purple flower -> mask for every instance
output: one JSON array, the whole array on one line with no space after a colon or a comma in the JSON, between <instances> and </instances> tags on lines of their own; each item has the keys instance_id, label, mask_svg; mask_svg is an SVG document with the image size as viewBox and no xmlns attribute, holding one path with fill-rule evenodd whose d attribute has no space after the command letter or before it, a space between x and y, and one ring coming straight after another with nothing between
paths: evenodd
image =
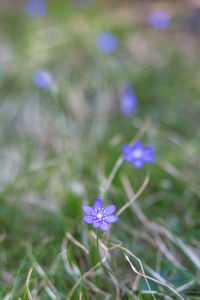
<instances>
[{"instance_id":1,"label":"purple flower","mask_svg":"<svg viewBox=\"0 0 200 300\"><path fill-rule=\"evenodd\" d=\"M136 110L137 106L137 97L132 88L129 82L125 81L122 81L119 86L120 98L120 102L121 110L124 115L130 115Z\"/></svg>"},{"instance_id":2,"label":"purple flower","mask_svg":"<svg viewBox=\"0 0 200 300\"><path fill-rule=\"evenodd\" d=\"M190 29L197 33L200 32L200 8L197 8L195 9L191 12L189 14L186 19L188 25Z\"/></svg>"},{"instance_id":3,"label":"purple flower","mask_svg":"<svg viewBox=\"0 0 200 300\"><path fill-rule=\"evenodd\" d=\"M47 9L47 5L45 1L46 0L27 0L26 4L25 5L25 11L29 16L33 18L37 18L41 17L45 14Z\"/></svg>"},{"instance_id":4,"label":"purple flower","mask_svg":"<svg viewBox=\"0 0 200 300\"><path fill-rule=\"evenodd\" d=\"M155 157L153 153L154 150L152 146L148 146L143 148L141 142L139 141L134 141L136 142L132 145L134 146L124 145L123 144L122 149L124 153L123 156L124 160L129 161L127 162L132 162L133 166L137 168L141 168L145 162L153 162L155 159Z\"/></svg>"},{"instance_id":5,"label":"purple flower","mask_svg":"<svg viewBox=\"0 0 200 300\"><path fill-rule=\"evenodd\" d=\"M148 17L148 23L153 27L157 29L165 29L170 26L171 22L171 18L169 14L166 11L162 10L156 10L152 12L151 12Z\"/></svg>"},{"instance_id":6,"label":"purple flower","mask_svg":"<svg viewBox=\"0 0 200 300\"><path fill-rule=\"evenodd\" d=\"M108 223L112 223L118 221L118 217L114 215L112 215L114 212L116 208L115 205L110 205L104 208L103 208L101 199L97 198L94 202L94 208L93 208L89 206L83 206L81 207L86 216L83 217L83 221L88 224L93 224L94 229L95 228L99 228L104 231L108 231L109 227Z\"/></svg>"},{"instance_id":7,"label":"purple flower","mask_svg":"<svg viewBox=\"0 0 200 300\"><path fill-rule=\"evenodd\" d=\"M97 48L102 52L108 54L110 54L116 51L118 47L118 41L117 37L113 34L108 32L101 32L97 37L95 43Z\"/></svg>"},{"instance_id":8,"label":"purple flower","mask_svg":"<svg viewBox=\"0 0 200 300\"><path fill-rule=\"evenodd\" d=\"M55 79L52 73L46 70L39 69L41 70L37 70L33 75L32 80L35 85L40 88L45 89L49 89L52 85L52 84L55 80Z\"/></svg>"}]
</instances>

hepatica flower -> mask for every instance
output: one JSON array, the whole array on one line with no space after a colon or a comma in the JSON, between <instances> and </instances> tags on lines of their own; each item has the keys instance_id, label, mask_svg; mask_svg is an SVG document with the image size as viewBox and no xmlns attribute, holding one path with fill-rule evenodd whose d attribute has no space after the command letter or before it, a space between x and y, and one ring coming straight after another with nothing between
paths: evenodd
<instances>
[{"instance_id":1,"label":"hepatica flower","mask_svg":"<svg viewBox=\"0 0 200 300\"><path fill-rule=\"evenodd\" d=\"M49 89L52 85L54 81L55 83L55 79L52 73L46 70L37 70L33 75L32 80L35 85L40 88L45 89Z\"/></svg>"},{"instance_id":2,"label":"hepatica flower","mask_svg":"<svg viewBox=\"0 0 200 300\"><path fill-rule=\"evenodd\" d=\"M160 30L165 29L170 26L171 22L171 18L169 14L169 13L164 10L156 10L152 12L151 12L148 17L148 23L153 27Z\"/></svg>"},{"instance_id":3,"label":"hepatica flower","mask_svg":"<svg viewBox=\"0 0 200 300\"><path fill-rule=\"evenodd\" d=\"M127 162L132 162L133 166L137 168L141 168L145 162L153 162L155 159L154 153L153 155L154 150L152 146L142 147L142 145L140 141L136 141L133 145L134 146L124 145L123 144L122 149L124 153L123 156L124 160L129 161Z\"/></svg>"},{"instance_id":4,"label":"hepatica flower","mask_svg":"<svg viewBox=\"0 0 200 300\"><path fill-rule=\"evenodd\" d=\"M31 17L34 18L38 18L43 16L44 15L45 15L47 9L47 5L45 0L27 0L24 8L26 13L27 14Z\"/></svg>"},{"instance_id":5,"label":"hepatica flower","mask_svg":"<svg viewBox=\"0 0 200 300\"><path fill-rule=\"evenodd\" d=\"M137 106L138 102L137 101L137 97L129 82L123 81L125 82L121 82L119 86L120 94L120 100L121 112L125 115L130 115L135 111L136 111Z\"/></svg>"},{"instance_id":6,"label":"hepatica flower","mask_svg":"<svg viewBox=\"0 0 200 300\"><path fill-rule=\"evenodd\" d=\"M112 215L114 212L116 208L115 205L110 205L104 208L103 208L101 199L97 198L94 202L94 206L93 208L89 206L82 206L82 211L87 215L83 217L83 221L88 224L92 224L94 228L99 228L104 231L108 231L109 227L108 223L112 223L118 221L118 217L114 215Z\"/></svg>"},{"instance_id":7,"label":"hepatica flower","mask_svg":"<svg viewBox=\"0 0 200 300\"><path fill-rule=\"evenodd\" d=\"M118 41L117 37L113 34L109 32L101 32L97 37L95 41L96 47L102 52L108 54L110 54L116 51L118 47Z\"/></svg>"},{"instance_id":8,"label":"hepatica flower","mask_svg":"<svg viewBox=\"0 0 200 300\"><path fill-rule=\"evenodd\" d=\"M123 93L120 98L121 108L121 110L124 115L128 115L132 114L132 113L135 109L137 105L137 97L135 93L134 93L132 89L129 89Z\"/></svg>"}]
</instances>

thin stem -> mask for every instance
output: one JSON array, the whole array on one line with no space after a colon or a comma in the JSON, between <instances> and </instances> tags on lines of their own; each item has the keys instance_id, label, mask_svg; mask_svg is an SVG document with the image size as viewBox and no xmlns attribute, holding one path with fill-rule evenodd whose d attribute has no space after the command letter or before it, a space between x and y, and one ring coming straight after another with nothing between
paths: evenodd
<instances>
[{"instance_id":1,"label":"thin stem","mask_svg":"<svg viewBox=\"0 0 200 300\"><path fill-rule=\"evenodd\" d=\"M97 238L96 243L97 241L96 247L97 245L97 251L99 259L100 262L101 260L99 250L99 228L97 228Z\"/></svg>"},{"instance_id":2,"label":"thin stem","mask_svg":"<svg viewBox=\"0 0 200 300\"><path fill-rule=\"evenodd\" d=\"M99 234L100 232L98 227L97 230L97 241L96 239L97 243L96 246L97 244L97 250L99 261L103 271L106 273L104 274L107 274L106 271L105 267L102 260L101 261L101 257L99 247Z\"/></svg>"},{"instance_id":3,"label":"thin stem","mask_svg":"<svg viewBox=\"0 0 200 300\"><path fill-rule=\"evenodd\" d=\"M120 208L120 210L115 214L118 216L127 208L140 196L145 189L148 184L149 180L149 177L145 177L145 179L143 183L135 195L133 195L133 196L130 200L130 201L125 204L125 205Z\"/></svg>"}]
</instances>

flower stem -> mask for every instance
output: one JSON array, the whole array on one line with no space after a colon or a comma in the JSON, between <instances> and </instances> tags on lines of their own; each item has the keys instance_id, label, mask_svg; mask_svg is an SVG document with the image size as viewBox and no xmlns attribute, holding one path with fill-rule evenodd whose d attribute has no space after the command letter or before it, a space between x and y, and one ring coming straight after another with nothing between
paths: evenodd
<instances>
[{"instance_id":1,"label":"flower stem","mask_svg":"<svg viewBox=\"0 0 200 300\"><path fill-rule=\"evenodd\" d=\"M97 241L96 247L97 245L97 252L99 260L100 262L101 260L99 250L99 228L97 228L97 239L96 243Z\"/></svg>"}]
</instances>

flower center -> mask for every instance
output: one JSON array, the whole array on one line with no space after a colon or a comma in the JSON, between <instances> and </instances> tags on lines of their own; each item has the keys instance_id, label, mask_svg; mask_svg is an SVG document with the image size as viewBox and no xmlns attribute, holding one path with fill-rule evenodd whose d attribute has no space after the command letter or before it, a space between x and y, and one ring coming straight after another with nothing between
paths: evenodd
<instances>
[{"instance_id":1,"label":"flower center","mask_svg":"<svg viewBox=\"0 0 200 300\"><path fill-rule=\"evenodd\" d=\"M141 149L136 149L133 153L134 158L140 158L142 156L142 152Z\"/></svg>"},{"instance_id":2,"label":"flower center","mask_svg":"<svg viewBox=\"0 0 200 300\"><path fill-rule=\"evenodd\" d=\"M97 216L98 219L101 219L102 218L102 214L100 213L98 213Z\"/></svg>"}]
</instances>

